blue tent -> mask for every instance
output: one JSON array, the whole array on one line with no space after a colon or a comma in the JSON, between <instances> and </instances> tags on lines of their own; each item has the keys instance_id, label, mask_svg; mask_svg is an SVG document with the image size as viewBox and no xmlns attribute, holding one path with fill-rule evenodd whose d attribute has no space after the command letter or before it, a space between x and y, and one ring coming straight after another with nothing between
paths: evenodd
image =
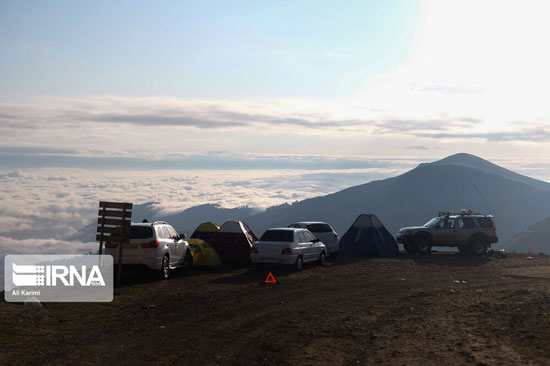
<instances>
[{"instance_id":1,"label":"blue tent","mask_svg":"<svg viewBox=\"0 0 550 366\"><path fill-rule=\"evenodd\" d=\"M389 232L375 215L369 214L360 214L355 221L342 237L339 244L339 248L340 254L345 255L384 257L390 257L399 253L399 249L396 240Z\"/></svg>"}]
</instances>

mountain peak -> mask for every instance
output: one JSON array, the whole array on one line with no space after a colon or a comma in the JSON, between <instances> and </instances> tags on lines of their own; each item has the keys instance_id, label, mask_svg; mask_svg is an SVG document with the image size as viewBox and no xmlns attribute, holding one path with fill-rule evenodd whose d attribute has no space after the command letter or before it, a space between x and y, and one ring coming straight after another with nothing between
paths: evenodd
<instances>
[{"instance_id":1,"label":"mountain peak","mask_svg":"<svg viewBox=\"0 0 550 366\"><path fill-rule=\"evenodd\" d=\"M472 154L464 153L456 153L458 154L451 155L435 162L432 164L450 164L448 163L466 165L472 167L480 169L486 169L490 167L498 167L489 161Z\"/></svg>"}]
</instances>

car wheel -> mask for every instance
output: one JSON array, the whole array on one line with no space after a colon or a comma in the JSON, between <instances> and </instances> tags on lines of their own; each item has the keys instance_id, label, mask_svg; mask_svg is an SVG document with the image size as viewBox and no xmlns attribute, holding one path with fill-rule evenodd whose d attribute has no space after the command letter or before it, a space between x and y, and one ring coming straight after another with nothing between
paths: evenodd
<instances>
[{"instance_id":1,"label":"car wheel","mask_svg":"<svg viewBox=\"0 0 550 366\"><path fill-rule=\"evenodd\" d=\"M422 238L417 241L416 246L417 247L420 254L431 254L432 245L431 244L427 239L423 238Z\"/></svg>"},{"instance_id":2,"label":"car wheel","mask_svg":"<svg viewBox=\"0 0 550 366\"><path fill-rule=\"evenodd\" d=\"M326 255L324 251L322 252L321 253L319 259L319 264L322 266L324 266L326 261Z\"/></svg>"},{"instance_id":3,"label":"car wheel","mask_svg":"<svg viewBox=\"0 0 550 366\"><path fill-rule=\"evenodd\" d=\"M460 254L465 255L469 254L469 252L468 247L464 246L460 245L462 246L458 246L458 250Z\"/></svg>"},{"instance_id":4,"label":"car wheel","mask_svg":"<svg viewBox=\"0 0 550 366\"><path fill-rule=\"evenodd\" d=\"M169 278L170 271L169 264L169 259L168 255L166 255L163 257L161 269L159 274L161 279L166 280Z\"/></svg>"},{"instance_id":5,"label":"car wheel","mask_svg":"<svg viewBox=\"0 0 550 366\"><path fill-rule=\"evenodd\" d=\"M298 256L295 263L296 270L300 271L303 267L303 260L302 256Z\"/></svg>"},{"instance_id":6,"label":"car wheel","mask_svg":"<svg viewBox=\"0 0 550 366\"><path fill-rule=\"evenodd\" d=\"M404 243L404 250L408 253L412 253L414 252L413 248L411 244L407 242L408 243Z\"/></svg>"},{"instance_id":7,"label":"car wheel","mask_svg":"<svg viewBox=\"0 0 550 366\"><path fill-rule=\"evenodd\" d=\"M473 255L479 256L484 255L486 254L488 249L486 243L482 241L476 241L471 247L471 251Z\"/></svg>"},{"instance_id":8,"label":"car wheel","mask_svg":"<svg viewBox=\"0 0 550 366\"><path fill-rule=\"evenodd\" d=\"M190 270L193 265L193 258L191 253L189 249L188 249L185 254L183 267L185 271L186 271Z\"/></svg>"}]
</instances>

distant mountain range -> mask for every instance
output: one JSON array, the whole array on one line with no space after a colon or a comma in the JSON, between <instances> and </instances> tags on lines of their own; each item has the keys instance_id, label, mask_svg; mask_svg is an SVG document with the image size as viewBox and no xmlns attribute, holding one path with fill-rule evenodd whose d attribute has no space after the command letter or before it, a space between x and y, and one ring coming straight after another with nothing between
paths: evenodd
<instances>
[{"instance_id":1,"label":"distant mountain range","mask_svg":"<svg viewBox=\"0 0 550 366\"><path fill-rule=\"evenodd\" d=\"M462 208L471 209L475 212L492 213L495 217L501 245L518 232L550 215L550 184L518 174L470 154L456 154L435 162L422 164L399 176L352 187L330 195L305 200L294 204L274 207L247 219L248 224L255 230L261 231L271 226L282 226L300 220L320 220L329 222L342 235L359 213L374 213L381 219L390 232L394 233L401 227L422 224L426 222L440 211L458 211Z\"/></svg>"},{"instance_id":2,"label":"distant mountain range","mask_svg":"<svg viewBox=\"0 0 550 366\"><path fill-rule=\"evenodd\" d=\"M213 221L221 225L225 220L238 219L245 221L259 237L268 227L287 226L293 222L317 220L329 222L341 236L360 213L375 213L393 235L400 227L423 224L442 211L458 212L461 208L494 214L499 236L499 247L533 224L550 216L550 183L545 182L521 175L473 155L461 153L430 163L424 163L401 175L348 188L335 193L269 208L262 212L246 207L231 209L221 208L215 205L204 205L190 208L179 213L160 216L151 203L135 206L133 217L136 222L144 216L150 220L161 219L168 221L178 230L190 234L202 221ZM527 251L529 243L515 241L514 250ZM536 250L550 252L550 244L544 249Z\"/></svg>"}]
</instances>

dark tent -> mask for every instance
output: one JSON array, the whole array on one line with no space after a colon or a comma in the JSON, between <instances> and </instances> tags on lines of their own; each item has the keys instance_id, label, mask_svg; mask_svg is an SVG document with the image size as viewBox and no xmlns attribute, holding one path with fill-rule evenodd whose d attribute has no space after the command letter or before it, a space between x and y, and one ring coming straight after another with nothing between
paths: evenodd
<instances>
[{"instance_id":1,"label":"dark tent","mask_svg":"<svg viewBox=\"0 0 550 366\"><path fill-rule=\"evenodd\" d=\"M209 244L216 250L224 264L247 264L250 260L250 252L253 242L257 241L258 239L246 224L240 221L228 221L221 226L219 231L215 233Z\"/></svg>"},{"instance_id":2,"label":"dark tent","mask_svg":"<svg viewBox=\"0 0 550 366\"><path fill-rule=\"evenodd\" d=\"M370 256L377 257L389 257L399 253L399 249L396 240L388 231L376 216L371 214L360 214L355 221L342 237L339 244L339 250L342 255Z\"/></svg>"}]
</instances>

